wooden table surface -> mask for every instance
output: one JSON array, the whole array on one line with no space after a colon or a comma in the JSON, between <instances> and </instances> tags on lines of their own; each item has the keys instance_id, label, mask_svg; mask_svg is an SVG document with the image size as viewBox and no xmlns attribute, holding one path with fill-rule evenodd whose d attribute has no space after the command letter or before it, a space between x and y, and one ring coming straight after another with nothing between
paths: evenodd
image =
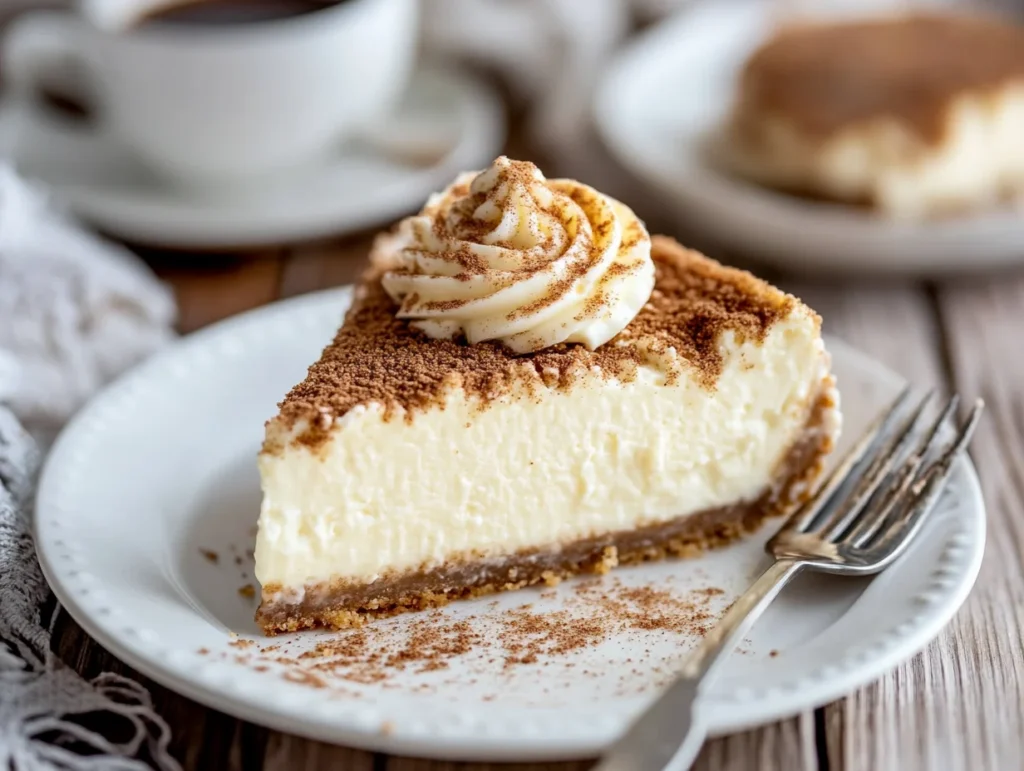
<instances>
[{"instance_id":1,"label":"wooden table surface","mask_svg":"<svg viewBox=\"0 0 1024 771\"><path fill-rule=\"evenodd\" d=\"M935 282L811 283L760 271L822 312L827 332L840 336L914 381L985 398L989 409L972 446L989 512L988 545L979 581L963 609L927 649L878 681L837 702L786 721L708 743L695 767L702 770L855 771L938 769L1018 769L1024 767L1024 355L1024 272ZM394 757L331 746L266 729L201 706L142 677L97 645L62 609L56 622L52 645L62 659L88 678L109 670L134 676L150 688L156 708L172 728L171 750L186 769L293 771L337 767L357 771L427 771L445 768L486 769L488 764L453 764ZM176 291L180 312L179 330L187 333L231 315L286 297L351 282L360 273L370 235L297 248L273 249L236 258L143 251L144 257ZM43 0L0 0L0 24L18 8L39 7ZM590 762L504 768L584 770ZM1017 9L1020 0L1004 0L1003 5ZM45 0L50 5L64 5L67 0Z\"/></svg>"},{"instance_id":2,"label":"wooden table surface","mask_svg":"<svg viewBox=\"0 0 1024 771\"><path fill-rule=\"evenodd\" d=\"M870 771L877 769L1020 769L1024 752L1024 367L1024 277L1023 273L934 282L818 283L771 277L823 313L827 332L841 336L914 381L986 398L989 412L972 446L989 510L989 542L980 578L964 609L927 649L880 680L837 702L786 721L708 743L696 767L702 769L726 769ZM186 333L233 314L282 298L353 281L363 266L369 235L338 242L276 250L235 259L148 252L143 255L175 289L180 306L180 330ZM280 771L327 768L404 771L452 768L452 764L393 757L330 746L276 732L210 710L148 681L157 708L173 729L172 753L189 769L262 769ZM62 659L88 677L110 669L143 679L98 646L62 610L52 643ZM557 766L583 770L589 762Z\"/></svg>"}]
</instances>

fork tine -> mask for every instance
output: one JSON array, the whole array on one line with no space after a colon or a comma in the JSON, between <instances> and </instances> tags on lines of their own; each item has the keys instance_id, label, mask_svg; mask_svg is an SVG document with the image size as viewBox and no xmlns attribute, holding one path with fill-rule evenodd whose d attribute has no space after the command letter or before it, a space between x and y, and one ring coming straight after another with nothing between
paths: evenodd
<instances>
[{"instance_id":1,"label":"fork tine","mask_svg":"<svg viewBox=\"0 0 1024 771\"><path fill-rule=\"evenodd\" d=\"M902 457L915 434L925 408L933 397L934 389L923 398L913 412L903 423L894 435L889 438L878 453L873 458L867 470L858 480L850 495L845 498L840 505L831 510L827 509L810 524L809 531L818 531L823 539L832 540L846 529L859 514L887 478L890 471Z\"/></svg>"},{"instance_id":2,"label":"fork tine","mask_svg":"<svg viewBox=\"0 0 1024 771\"><path fill-rule=\"evenodd\" d=\"M900 512L868 548L870 558L891 561L900 555L916 534L941 493L950 474L955 461L965 452L983 413L985 403L979 398L955 439L935 462L919 475L910 489L910 495L898 500L902 504Z\"/></svg>"},{"instance_id":3,"label":"fork tine","mask_svg":"<svg viewBox=\"0 0 1024 771\"><path fill-rule=\"evenodd\" d=\"M790 530L804 530L828 502L837 490L848 478L853 468L862 461L880 437L888 432L895 417L904 407L911 395L911 388L908 384L900 393L886 411L880 414L831 472L813 495L792 514L783 529Z\"/></svg>"},{"instance_id":4,"label":"fork tine","mask_svg":"<svg viewBox=\"0 0 1024 771\"><path fill-rule=\"evenodd\" d=\"M927 431L915 450L898 471L892 475L892 480L880 500L871 506L872 514L859 517L842 537L843 541L859 547L869 541L880 531L888 526L897 509L897 502L902 499L916 478L929 453L939 444L941 432L951 419L955 421L955 417L960 401L959 395L950 398L942 411Z\"/></svg>"}]
</instances>

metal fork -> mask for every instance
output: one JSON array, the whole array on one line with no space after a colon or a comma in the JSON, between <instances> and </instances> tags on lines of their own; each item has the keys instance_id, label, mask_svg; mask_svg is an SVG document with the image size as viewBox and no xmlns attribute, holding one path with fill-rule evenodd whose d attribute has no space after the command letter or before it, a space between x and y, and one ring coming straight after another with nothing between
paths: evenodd
<instances>
[{"instance_id":1,"label":"metal fork","mask_svg":"<svg viewBox=\"0 0 1024 771\"><path fill-rule=\"evenodd\" d=\"M937 418L926 422L925 413L933 394L917 400L907 415L912 399L908 388L857 442L810 499L795 512L765 546L775 561L733 605L685 663L679 677L610 749L592 771L676 771L690 767L707 736L698 701L715 668L737 644L780 591L795 576L804 571L863 576L880 572L903 555L939 496L955 461L964 453L982 413L983 403L978 399L963 424L957 422L958 396L947 401Z\"/></svg>"}]
</instances>

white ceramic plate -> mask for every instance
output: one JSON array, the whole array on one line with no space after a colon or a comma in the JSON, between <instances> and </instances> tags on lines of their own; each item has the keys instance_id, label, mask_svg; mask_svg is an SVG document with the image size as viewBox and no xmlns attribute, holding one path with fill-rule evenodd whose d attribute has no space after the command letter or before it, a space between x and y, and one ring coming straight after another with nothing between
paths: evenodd
<instances>
[{"instance_id":1,"label":"white ceramic plate","mask_svg":"<svg viewBox=\"0 0 1024 771\"><path fill-rule=\"evenodd\" d=\"M736 77L745 59L770 31L777 5L756 0L720 0L685 11L636 40L613 62L598 88L595 105L596 123L611 152L632 172L664 194L669 211L720 244L785 267L805 271L878 272L925 275L1018 265L1024 262L1024 212L1013 208L919 224L889 222L870 212L840 205L807 201L764 189L719 172L708 160L708 140L724 120L734 96Z\"/></svg>"},{"instance_id":2,"label":"white ceramic plate","mask_svg":"<svg viewBox=\"0 0 1024 771\"><path fill-rule=\"evenodd\" d=\"M432 672L417 664L399 672L387 667L383 680L356 674L357 683L322 673L318 688L304 663L280 662L281 654L294 659L320 642L347 640L346 633L317 632L273 638L285 647L269 654L252 620L256 601L239 596L239 588L253 579L249 549L261 497L254 463L264 421L332 335L350 295L343 290L306 296L237 317L186 339L111 386L79 415L58 440L41 478L36 523L37 544L45 573L63 605L103 646L158 682L212 707L269 726L319 739L396 753L456 759L517 760L566 759L596 754L648 702L695 642L689 631L614 629L579 650L541 655L534 664L507 665L502 622L510 609L561 622L560 610L585 621L607 613L580 599L579 579L543 592L536 589L452 604L426 625L450 630L460 619L487 641ZM985 514L974 470L966 461L957 468L944 497L907 558L873 581L807 576L785 592L729 662L707 698L712 730L719 734L771 721L828 702L877 677L927 644L963 602L976 576L984 547ZM710 615L722 610L766 565L761 549L768 531L697 560L664 562L615 571L600 586L654 587L687 602L709 587L723 593L697 602ZM873 360L836 341L831 341L850 441L900 388L900 380ZM368 650L401 647L424 622L420 613L371 624ZM200 549L218 552L218 564L207 561Z\"/></svg>"},{"instance_id":3,"label":"white ceramic plate","mask_svg":"<svg viewBox=\"0 0 1024 771\"><path fill-rule=\"evenodd\" d=\"M142 244L190 249L232 249L272 245L343 234L383 224L418 208L430 193L444 186L462 170L484 166L500 151L505 134L503 105L488 86L455 70L429 69L416 73L404 98L371 143L367 141L343 143L329 159L229 194L185 192L164 185L126 152L113 137L57 121L23 105L8 102L0 112L0 138L22 174L42 181L79 216L110 234Z\"/></svg>"}]
</instances>

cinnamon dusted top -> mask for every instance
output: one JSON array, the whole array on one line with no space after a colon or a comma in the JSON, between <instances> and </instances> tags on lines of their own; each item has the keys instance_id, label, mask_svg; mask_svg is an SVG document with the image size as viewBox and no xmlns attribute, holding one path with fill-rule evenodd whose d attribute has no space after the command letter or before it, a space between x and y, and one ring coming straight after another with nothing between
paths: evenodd
<instances>
[{"instance_id":1,"label":"cinnamon dusted top","mask_svg":"<svg viewBox=\"0 0 1024 771\"><path fill-rule=\"evenodd\" d=\"M315 447L327 438L333 419L360 405L380 403L389 417L401 414L412 420L416 412L442 404L450 387L460 386L484 408L495 399L510 395L530 397L546 389L570 389L588 376L633 380L639 365L663 366L669 348L674 348L685 366L693 367L706 387L713 388L722 365L718 344L719 334L730 329L741 339L762 340L773 323L789 314L798 301L743 271L727 268L664 237L654 237L652 253L658 278L650 299L628 327L615 338L594 351L573 343L519 356L500 343L433 340L395 317L395 305L381 287L378 267L367 273L341 329L302 383L295 386L280 405L279 426L299 430L295 440ZM667 383L679 374L666 367ZM279 450L268 440L265 452Z\"/></svg>"},{"instance_id":2,"label":"cinnamon dusted top","mask_svg":"<svg viewBox=\"0 0 1024 771\"><path fill-rule=\"evenodd\" d=\"M824 25L803 25L782 31L757 51L747 63L741 80L741 115L756 120L765 114L783 115L807 133L826 137L852 124L888 116L900 120L925 141L936 144L943 142L948 108L953 100L966 92L986 92L1003 86L1007 81L1024 78L1024 27L981 17L942 15L910 15L901 17Z\"/></svg>"}]
</instances>

